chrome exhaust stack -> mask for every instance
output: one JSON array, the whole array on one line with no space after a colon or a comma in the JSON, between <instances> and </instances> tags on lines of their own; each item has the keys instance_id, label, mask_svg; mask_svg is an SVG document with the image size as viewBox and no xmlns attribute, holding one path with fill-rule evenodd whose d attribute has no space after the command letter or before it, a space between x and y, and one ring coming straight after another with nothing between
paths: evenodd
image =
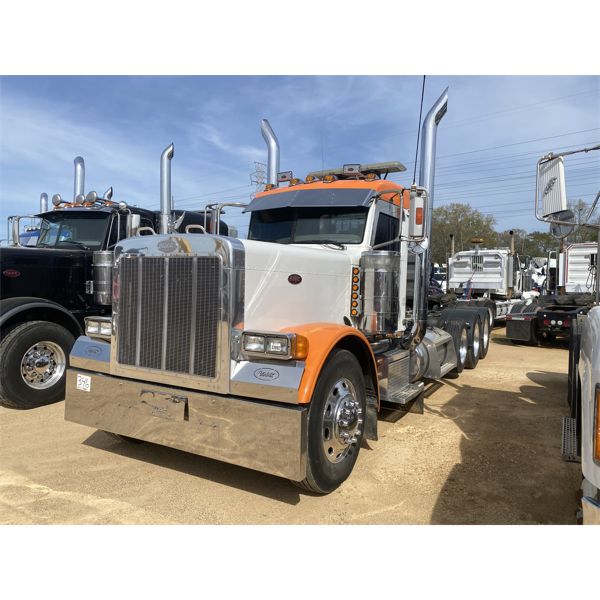
<instances>
[{"instance_id":1,"label":"chrome exhaust stack","mask_svg":"<svg viewBox=\"0 0 600 600\"><path fill-rule=\"evenodd\" d=\"M279 143L267 119L261 119L261 133L267 145L268 151L267 174L267 183L278 187L278 175L280 167L280 150Z\"/></svg>"},{"instance_id":2,"label":"chrome exhaust stack","mask_svg":"<svg viewBox=\"0 0 600 600\"><path fill-rule=\"evenodd\" d=\"M74 191L73 200L77 201L78 197L85 196L85 166L84 159L78 155L74 160L75 173L74 178Z\"/></svg>"},{"instance_id":3,"label":"chrome exhaust stack","mask_svg":"<svg viewBox=\"0 0 600 600\"><path fill-rule=\"evenodd\" d=\"M171 225L172 202L171 183L171 161L174 155L174 144L172 143L162 151L160 162L160 205L161 209L160 222L160 229L159 233L164 234L170 233Z\"/></svg>"},{"instance_id":4,"label":"chrome exhaust stack","mask_svg":"<svg viewBox=\"0 0 600 600\"><path fill-rule=\"evenodd\" d=\"M48 194L43 192L40 196L40 213L44 213L48 211Z\"/></svg>"},{"instance_id":5,"label":"chrome exhaust stack","mask_svg":"<svg viewBox=\"0 0 600 600\"><path fill-rule=\"evenodd\" d=\"M403 347L414 347L422 341L426 332L428 307L428 291L431 266L430 252L433 209L435 169L437 130L437 126L447 111L448 99L448 88L446 88L427 114L422 125L419 179L419 186L426 189L428 200L424 232L425 243L421 245L422 252L415 255L415 285L413 301L413 327L409 334L403 338Z\"/></svg>"}]
</instances>

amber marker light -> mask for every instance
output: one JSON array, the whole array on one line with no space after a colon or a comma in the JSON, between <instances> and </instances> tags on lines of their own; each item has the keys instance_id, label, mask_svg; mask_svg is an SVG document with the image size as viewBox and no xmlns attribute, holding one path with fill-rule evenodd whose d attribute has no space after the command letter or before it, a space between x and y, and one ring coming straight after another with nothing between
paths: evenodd
<instances>
[{"instance_id":1,"label":"amber marker light","mask_svg":"<svg viewBox=\"0 0 600 600\"><path fill-rule=\"evenodd\" d=\"M417 209L416 207L415 221L416 225L422 225L423 223L423 209L422 207L418 207Z\"/></svg>"},{"instance_id":2,"label":"amber marker light","mask_svg":"<svg viewBox=\"0 0 600 600\"><path fill-rule=\"evenodd\" d=\"M295 334L292 340L292 349L291 354L293 359L300 360L305 360L308 354L309 343L307 337L297 334Z\"/></svg>"},{"instance_id":3,"label":"amber marker light","mask_svg":"<svg viewBox=\"0 0 600 600\"><path fill-rule=\"evenodd\" d=\"M264 191L269 191L275 188L275 185L271 183L265 185Z\"/></svg>"},{"instance_id":4,"label":"amber marker light","mask_svg":"<svg viewBox=\"0 0 600 600\"><path fill-rule=\"evenodd\" d=\"M600 385L598 384L596 385L595 396L594 419L594 461L600 461Z\"/></svg>"}]
</instances>

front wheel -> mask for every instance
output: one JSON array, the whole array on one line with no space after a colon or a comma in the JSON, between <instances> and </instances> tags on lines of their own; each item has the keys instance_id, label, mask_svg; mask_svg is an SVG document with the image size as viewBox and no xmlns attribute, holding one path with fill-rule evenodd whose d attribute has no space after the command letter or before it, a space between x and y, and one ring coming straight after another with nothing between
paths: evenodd
<instances>
[{"instance_id":1,"label":"front wheel","mask_svg":"<svg viewBox=\"0 0 600 600\"><path fill-rule=\"evenodd\" d=\"M53 403L64 398L66 373L69 353L75 341L73 335L63 327L55 323L44 321L31 321L20 325L11 330L0 344L0 402L6 406L14 408L33 408Z\"/></svg>"},{"instance_id":2,"label":"front wheel","mask_svg":"<svg viewBox=\"0 0 600 600\"><path fill-rule=\"evenodd\" d=\"M349 476L357 459L364 430L364 419L366 408L366 394L364 376L357 358L350 351L335 349L327 361L316 385L308 415L307 466L307 477L302 481L293 483L306 490L321 494L330 493L340 486Z\"/></svg>"}]
</instances>

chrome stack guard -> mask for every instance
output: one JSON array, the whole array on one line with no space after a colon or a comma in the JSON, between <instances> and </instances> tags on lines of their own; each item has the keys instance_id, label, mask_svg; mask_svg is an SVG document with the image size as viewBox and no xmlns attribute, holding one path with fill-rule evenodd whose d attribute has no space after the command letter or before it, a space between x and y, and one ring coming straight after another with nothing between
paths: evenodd
<instances>
[{"instance_id":1,"label":"chrome stack guard","mask_svg":"<svg viewBox=\"0 0 600 600\"><path fill-rule=\"evenodd\" d=\"M181 450L298 481L303 480L306 474L307 406L282 405L243 398L206 393L119 378L79 368L69 368L67 375L65 409L65 419L80 424Z\"/></svg>"}]
</instances>

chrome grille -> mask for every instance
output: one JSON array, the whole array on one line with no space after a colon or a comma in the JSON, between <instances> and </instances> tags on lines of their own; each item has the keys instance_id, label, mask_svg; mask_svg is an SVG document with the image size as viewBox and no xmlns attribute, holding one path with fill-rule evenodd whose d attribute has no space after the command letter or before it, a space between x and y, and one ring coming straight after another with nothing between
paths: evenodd
<instances>
[{"instance_id":1,"label":"chrome grille","mask_svg":"<svg viewBox=\"0 0 600 600\"><path fill-rule=\"evenodd\" d=\"M120 281L120 295L118 303L117 354L120 364L214 378L216 374L218 327L220 318L221 270L219 258L214 256L190 257L167 257L127 256L121 258L119 267Z\"/></svg>"}]
</instances>

